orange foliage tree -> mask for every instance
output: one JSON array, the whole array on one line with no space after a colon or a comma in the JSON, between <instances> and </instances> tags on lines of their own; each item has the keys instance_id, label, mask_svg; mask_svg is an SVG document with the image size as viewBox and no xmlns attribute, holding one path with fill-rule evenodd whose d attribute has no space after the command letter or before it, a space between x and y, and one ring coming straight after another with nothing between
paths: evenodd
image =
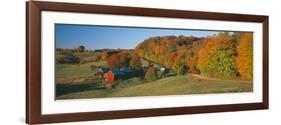
<instances>
[{"instance_id":1,"label":"orange foliage tree","mask_svg":"<svg viewBox=\"0 0 281 125\"><path fill-rule=\"evenodd\" d=\"M253 77L253 34L251 33L244 33L240 40L239 45L238 43L237 51L238 55L236 61L237 66L238 70L238 71L240 75L243 79L251 80Z\"/></svg>"},{"instance_id":2,"label":"orange foliage tree","mask_svg":"<svg viewBox=\"0 0 281 125\"><path fill-rule=\"evenodd\" d=\"M119 64L118 66L119 61L117 56L118 55L114 54L110 56L107 61L107 66L111 68L119 68Z\"/></svg>"},{"instance_id":3,"label":"orange foliage tree","mask_svg":"<svg viewBox=\"0 0 281 125\"><path fill-rule=\"evenodd\" d=\"M156 71L154 67L149 67L145 75L145 79L149 81L153 81L158 79L157 71Z\"/></svg>"},{"instance_id":4,"label":"orange foliage tree","mask_svg":"<svg viewBox=\"0 0 281 125\"><path fill-rule=\"evenodd\" d=\"M118 52L111 55L107 60L107 66L110 68L124 68L129 66L131 64L129 64L131 59L131 55L129 53L122 51L120 52Z\"/></svg>"}]
</instances>

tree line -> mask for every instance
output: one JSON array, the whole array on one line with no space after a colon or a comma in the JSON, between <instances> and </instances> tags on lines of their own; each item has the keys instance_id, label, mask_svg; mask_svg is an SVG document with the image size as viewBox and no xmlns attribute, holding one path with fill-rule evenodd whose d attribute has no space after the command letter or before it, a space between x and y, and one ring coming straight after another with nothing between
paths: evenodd
<instances>
[{"instance_id":1,"label":"tree line","mask_svg":"<svg viewBox=\"0 0 281 125\"><path fill-rule=\"evenodd\" d=\"M152 37L145 40L135 47L135 52L138 56L155 62L161 64L174 70L178 75L182 75L187 73L198 74L202 74L206 76L217 78L226 79L234 79L239 78L249 80L253 79L253 34L246 32L221 32L215 35L203 37L183 36L162 36Z\"/></svg>"},{"instance_id":2,"label":"tree line","mask_svg":"<svg viewBox=\"0 0 281 125\"><path fill-rule=\"evenodd\" d=\"M140 58L135 54L131 51L125 51L121 50L123 51L119 51L112 53L113 52L103 51L101 56L103 60L105 60L107 65L109 68L118 69L122 68L129 67L133 69L137 70L141 69L141 65L142 66Z\"/></svg>"}]
</instances>

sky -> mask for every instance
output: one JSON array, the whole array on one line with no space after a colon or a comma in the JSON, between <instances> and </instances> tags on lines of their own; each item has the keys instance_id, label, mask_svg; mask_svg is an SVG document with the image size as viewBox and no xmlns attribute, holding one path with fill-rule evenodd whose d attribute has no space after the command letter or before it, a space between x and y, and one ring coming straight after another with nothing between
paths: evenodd
<instances>
[{"instance_id":1,"label":"sky","mask_svg":"<svg viewBox=\"0 0 281 125\"><path fill-rule=\"evenodd\" d=\"M209 31L189 30L183 29L185 30L169 29L144 28L128 27L119 27L105 26L83 25L61 24L55 24L55 36L56 48L74 48L80 45L84 45L88 49L101 49L108 48L112 49L116 48L125 49L134 49L137 44L141 42L150 37L157 36L173 35L177 36L181 35L190 36L200 37L205 36L211 36L218 33L217 31Z\"/></svg>"}]
</instances>

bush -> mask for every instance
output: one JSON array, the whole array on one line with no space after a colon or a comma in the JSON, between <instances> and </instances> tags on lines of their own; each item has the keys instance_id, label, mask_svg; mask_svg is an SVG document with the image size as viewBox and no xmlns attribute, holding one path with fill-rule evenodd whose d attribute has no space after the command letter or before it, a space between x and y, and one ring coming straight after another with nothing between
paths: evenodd
<instances>
[{"instance_id":1,"label":"bush","mask_svg":"<svg viewBox=\"0 0 281 125\"><path fill-rule=\"evenodd\" d=\"M95 71L99 68L101 68L95 65L91 65L90 68L92 71Z\"/></svg>"},{"instance_id":2,"label":"bush","mask_svg":"<svg viewBox=\"0 0 281 125\"><path fill-rule=\"evenodd\" d=\"M80 58L76 56L71 52L68 52L57 56L56 58L56 62L62 64L75 64L80 63Z\"/></svg>"},{"instance_id":3,"label":"bush","mask_svg":"<svg viewBox=\"0 0 281 125\"><path fill-rule=\"evenodd\" d=\"M158 71L155 71L154 67L149 67L149 68L146 73L145 75L145 79L149 81L154 81L159 79L157 72Z\"/></svg>"},{"instance_id":4,"label":"bush","mask_svg":"<svg viewBox=\"0 0 281 125\"><path fill-rule=\"evenodd\" d=\"M165 76L165 72L163 71L159 71L158 73L157 71L158 78L164 78Z\"/></svg>"}]
</instances>

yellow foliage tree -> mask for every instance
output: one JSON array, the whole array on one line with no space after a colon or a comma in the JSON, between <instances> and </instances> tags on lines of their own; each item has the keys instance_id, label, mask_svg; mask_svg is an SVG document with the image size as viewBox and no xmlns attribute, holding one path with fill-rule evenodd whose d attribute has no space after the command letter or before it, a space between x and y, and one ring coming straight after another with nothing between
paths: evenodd
<instances>
[{"instance_id":1,"label":"yellow foliage tree","mask_svg":"<svg viewBox=\"0 0 281 125\"><path fill-rule=\"evenodd\" d=\"M214 36L205 38L205 40L203 40L203 44L201 50L200 48L198 63L197 65L199 69L201 74L212 77L226 79L232 79L236 77L237 73L236 60L236 56L235 41L233 41L233 39L232 35L228 32L222 32Z\"/></svg>"},{"instance_id":2,"label":"yellow foliage tree","mask_svg":"<svg viewBox=\"0 0 281 125\"><path fill-rule=\"evenodd\" d=\"M240 40L239 44L237 48L237 57L236 62L238 70L239 73L242 78L248 80L252 80L253 78L253 34L251 33L243 33L243 34Z\"/></svg>"}]
</instances>

